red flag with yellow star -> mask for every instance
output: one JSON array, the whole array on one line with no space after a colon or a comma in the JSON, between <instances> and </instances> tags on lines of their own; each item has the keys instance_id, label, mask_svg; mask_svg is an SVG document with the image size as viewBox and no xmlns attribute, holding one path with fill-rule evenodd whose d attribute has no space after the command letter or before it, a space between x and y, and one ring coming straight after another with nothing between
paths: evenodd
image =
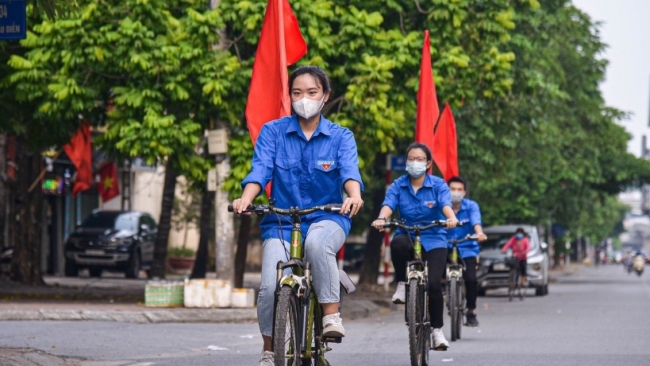
<instances>
[{"instance_id":1,"label":"red flag with yellow star","mask_svg":"<svg viewBox=\"0 0 650 366\"><path fill-rule=\"evenodd\" d=\"M100 182L97 184L99 193L103 202L109 201L120 194L117 172L117 163L107 163L99 170Z\"/></svg>"}]
</instances>

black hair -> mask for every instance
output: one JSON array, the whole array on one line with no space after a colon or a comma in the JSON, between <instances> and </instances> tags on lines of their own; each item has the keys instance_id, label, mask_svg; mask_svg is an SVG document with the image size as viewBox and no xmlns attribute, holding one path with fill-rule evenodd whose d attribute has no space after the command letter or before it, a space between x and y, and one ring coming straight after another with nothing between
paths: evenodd
<instances>
[{"instance_id":1,"label":"black hair","mask_svg":"<svg viewBox=\"0 0 650 366\"><path fill-rule=\"evenodd\" d=\"M516 233L526 234L525 233L525 232L523 228L520 227L516 229Z\"/></svg>"},{"instance_id":2,"label":"black hair","mask_svg":"<svg viewBox=\"0 0 650 366\"><path fill-rule=\"evenodd\" d=\"M300 66L293 71L289 79L289 92L291 93L292 88L294 82L297 77L304 74L308 74L315 78L322 88L324 93L329 93L331 90L330 82L328 77L324 70L316 66Z\"/></svg>"},{"instance_id":3,"label":"black hair","mask_svg":"<svg viewBox=\"0 0 650 366\"><path fill-rule=\"evenodd\" d=\"M467 188L466 180L459 176L452 176L447 183L448 183L449 186L452 182L457 182L462 184L466 192Z\"/></svg>"},{"instance_id":4,"label":"black hair","mask_svg":"<svg viewBox=\"0 0 650 366\"><path fill-rule=\"evenodd\" d=\"M408 157L408 153L412 150L415 149L419 149L423 150L427 158L427 162L432 160L432 155L431 151L428 146L422 143L416 142L411 144L407 147L406 154Z\"/></svg>"}]
</instances>

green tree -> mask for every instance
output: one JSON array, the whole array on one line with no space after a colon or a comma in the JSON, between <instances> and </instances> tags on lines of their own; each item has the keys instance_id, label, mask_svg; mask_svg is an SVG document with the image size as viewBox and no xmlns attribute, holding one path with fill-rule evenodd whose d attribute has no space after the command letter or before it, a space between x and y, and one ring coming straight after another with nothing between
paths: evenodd
<instances>
[{"instance_id":1,"label":"green tree","mask_svg":"<svg viewBox=\"0 0 650 366\"><path fill-rule=\"evenodd\" d=\"M35 104L34 118L42 123L49 121L78 125L78 115L82 115L94 124L108 126L107 132L100 139L101 147L116 157L141 157L149 164L161 163L166 167L162 206L151 276L164 277L165 263L176 179L179 173L193 180L203 181L210 164L196 150L204 130L212 116L232 113L227 101L229 93L241 93L242 87L238 85L241 67L236 58L213 47L220 42L216 30L224 27L219 10L210 10L204 1L193 0L187 1L137 0L85 2L80 8L54 21L46 20L36 26L22 45L29 49L25 57L14 55L8 63L16 70L9 78L21 102Z\"/></svg>"},{"instance_id":2,"label":"green tree","mask_svg":"<svg viewBox=\"0 0 650 366\"><path fill-rule=\"evenodd\" d=\"M514 26L512 1L433 1L433 9L420 9L416 1L369 2L365 1L297 0L291 3L309 47L308 53L300 64L316 64L328 71L333 85L332 96L324 111L329 118L353 131L359 148L360 163L366 187L364 194L367 210L355 220L354 230L361 231L378 211L383 200L385 156L404 148L413 135L415 116L415 98L424 28L432 32L432 49L438 94L455 105L470 101L477 96L494 97L507 94L512 82L509 68L515 56L504 48ZM245 67L252 64L266 4L264 0L245 1L225 0L220 5L234 49ZM248 135L238 120L231 120L236 127L231 143L232 173L227 185L235 197L239 193L239 184L250 168L251 147ZM362 279L366 284L376 282L382 234L371 230Z\"/></svg>"}]
</instances>

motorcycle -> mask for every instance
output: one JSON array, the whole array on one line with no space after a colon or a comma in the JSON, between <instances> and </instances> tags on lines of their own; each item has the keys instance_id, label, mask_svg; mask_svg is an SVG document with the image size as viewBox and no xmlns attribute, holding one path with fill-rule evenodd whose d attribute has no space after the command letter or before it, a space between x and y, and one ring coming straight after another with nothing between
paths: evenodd
<instances>
[{"instance_id":1,"label":"motorcycle","mask_svg":"<svg viewBox=\"0 0 650 366\"><path fill-rule=\"evenodd\" d=\"M645 264L645 260L643 256L644 255L638 254L634 257L632 266L637 275L641 276L643 272Z\"/></svg>"}]
</instances>

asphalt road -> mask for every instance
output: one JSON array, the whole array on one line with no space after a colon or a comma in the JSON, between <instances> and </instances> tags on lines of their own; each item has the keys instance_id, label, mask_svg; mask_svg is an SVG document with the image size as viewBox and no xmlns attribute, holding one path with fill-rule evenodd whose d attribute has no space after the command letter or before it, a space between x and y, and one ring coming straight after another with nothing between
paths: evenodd
<instances>
[{"instance_id":1,"label":"asphalt road","mask_svg":"<svg viewBox=\"0 0 650 366\"><path fill-rule=\"evenodd\" d=\"M495 292L479 299L480 328L463 328L463 339L453 343L448 352L431 352L430 357L434 365L618 365L650 365L650 272L640 277L626 274L620 265L608 265L597 268L585 268L572 276L562 277L550 287L550 294L544 298L535 297L509 302L501 293ZM225 366L256 365L262 345L256 324L143 324L84 322L26 322L0 322L0 357L7 357L0 365L23 364L8 361L11 356L15 360L52 357L45 364L57 364L84 365L213 365ZM394 312L387 315L344 323L348 333L342 345L335 345L328 358L333 365L408 365L407 334L402 312ZM21 348L9 356L6 347ZM447 323L444 334L450 336ZM30 353L29 349L48 353Z\"/></svg>"}]
</instances>

